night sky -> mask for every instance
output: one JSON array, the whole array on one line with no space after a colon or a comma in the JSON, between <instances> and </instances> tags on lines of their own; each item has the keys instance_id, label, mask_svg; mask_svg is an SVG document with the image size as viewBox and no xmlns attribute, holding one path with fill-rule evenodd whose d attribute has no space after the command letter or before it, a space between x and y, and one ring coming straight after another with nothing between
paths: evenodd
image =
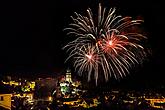
<instances>
[{"instance_id":1,"label":"night sky","mask_svg":"<svg viewBox=\"0 0 165 110\"><path fill-rule=\"evenodd\" d=\"M63 71L63 67L64 68L68 67L64 63L66 56L65 52L61 49L66 43L69 39L67 38L66 34L63 30L71 21L70 17L75 11L83 15L86 15L86 10L89 6L93 10L97 11L98 4L98 0L63 0L41 1L9 0L4 0L0 2L0 28L0 74L3 75L13 74L20 75L24 75L28 73L31 75L42 73L55 73ZM164 72L163 65L164 64L163 57L163 41L164 39L162 26L164 25L163 18L163 8L158 0L106 0L100 0L103 5L109 9L111 7L116 7L118 14L125 16L134 16L132 17L141 16L144 20L144 28L148 34L149 44L152 50L152 55L142 68L135 71L132 75L128 76L128 82L133 76L137 81L148 82L163 82L163 76Z\"/></svg>"}]
</instances>

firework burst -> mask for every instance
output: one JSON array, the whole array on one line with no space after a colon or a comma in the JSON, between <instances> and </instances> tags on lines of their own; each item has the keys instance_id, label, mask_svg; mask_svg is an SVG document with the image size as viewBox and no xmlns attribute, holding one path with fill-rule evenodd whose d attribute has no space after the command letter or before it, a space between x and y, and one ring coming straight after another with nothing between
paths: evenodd
<instances>
[{"instance_id":1,"label":"firework burst","mask_svg":"<svg viewBox=\"0 0 165 110\"><path fill-rule=\"evenodd\" d=\"M72 35L76 38L75 39L67 44L63 49L66 49L68 53L69 51L69 57L65 60L67 61L71 58L74 62L74 66L77 73L81 75L87 73L88 75L88 82L90 79L92 74L93 74L96 82L96 85L100 75L104 75L106 81L112 76L113 76L117 79L119 79L125 76L129 73L129 69L133 67L133 65L140 63L141 59L143 59L145 54L144 49L142 45L139 44L142 39L146 39L146 37L139 33L135 31L129 31L130 27L132 27L143 22L143 20L134 20L133 21L131 17L123 17L119 15L117 17L115 13L116 8L112 8L107 11L106 8L102 8L100 4L99 4L97 20L94 21L94 17L92 12L90 8L88 9L87 10L87 16L83 16L75 12L75 17L71 16L73 23L69 24L69 27L63 30L67 31L67 35Z\"/></svg>"}]
</instances>

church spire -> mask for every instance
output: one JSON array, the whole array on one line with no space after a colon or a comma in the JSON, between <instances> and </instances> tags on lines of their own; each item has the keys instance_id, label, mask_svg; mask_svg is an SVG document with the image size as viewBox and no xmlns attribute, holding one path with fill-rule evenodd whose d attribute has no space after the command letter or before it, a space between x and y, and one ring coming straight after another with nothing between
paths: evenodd
<instances>
[{"instance_id":1,"label":"church spire","mask_svg":"<svg viewBox=\"0 0 165 110\"><path fill-rule=\"evenodd\" d=\"M72 82L71 70L68 68L66 71L66 81L71 82Z\"/></svg>"}]
</instances>

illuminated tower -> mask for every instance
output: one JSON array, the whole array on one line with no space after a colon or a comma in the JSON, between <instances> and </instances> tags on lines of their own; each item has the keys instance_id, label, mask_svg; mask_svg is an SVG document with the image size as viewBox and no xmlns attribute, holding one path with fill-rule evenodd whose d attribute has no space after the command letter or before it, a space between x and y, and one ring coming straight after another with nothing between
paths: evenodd
<instances>
[{"instance_id":1,"label":"illuminated tower","mask_svg":"<svg viewBox=\"0 0 165 110\"><path fill-rule=\"evenodd\" d=\"M67 69L66 74L66 81L71 82L72 82L71 74L71 70L69 69Z\"/></svg>"}]
</instances>

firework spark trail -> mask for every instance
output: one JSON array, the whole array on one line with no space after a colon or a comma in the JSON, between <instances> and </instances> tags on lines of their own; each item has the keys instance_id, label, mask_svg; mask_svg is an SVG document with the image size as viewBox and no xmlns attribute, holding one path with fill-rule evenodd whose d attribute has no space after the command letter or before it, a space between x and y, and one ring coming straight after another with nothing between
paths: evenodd
<instances>
[{"instance_id":1,"label":"firework spark trail","mask_svg":"<svg viewBox=\"0 0 165 110\"><path fill-rule=\"evenodd\" d=\"M67 35L71 35L75 36L75 40L71 41L62 49L66 49L68 53L69 51L69 57L65 60L73 59L74 63L75 70L81 75L87 73L88 73L88 82L91 78L92 73L93 74L97 85L97 82L99 77L103 72L106 82L112 76L113 76L117 79L119 79L125 76L129 73L129 69L134 65L140 63L139 60L144 58L143 53L145 53L143 46L140 45L140 41L143 39L146 39L146 37L139 33L135 32L130 32L129 33L128 28L135 25L140 24L144 21L142 20L132 20L132 17L128 17L116 16L115 12L116 10L115 8L111 8L106 14L106 8L102 9L101 4L99 4L98 13L98 22L94 21L94 17L92 12L90 8L87 9L87 16L83 16L75 12L75 17L71 16L73 23L69 24L70 27L63 29L67 31Z\"/></svg>"}]
</instances>

